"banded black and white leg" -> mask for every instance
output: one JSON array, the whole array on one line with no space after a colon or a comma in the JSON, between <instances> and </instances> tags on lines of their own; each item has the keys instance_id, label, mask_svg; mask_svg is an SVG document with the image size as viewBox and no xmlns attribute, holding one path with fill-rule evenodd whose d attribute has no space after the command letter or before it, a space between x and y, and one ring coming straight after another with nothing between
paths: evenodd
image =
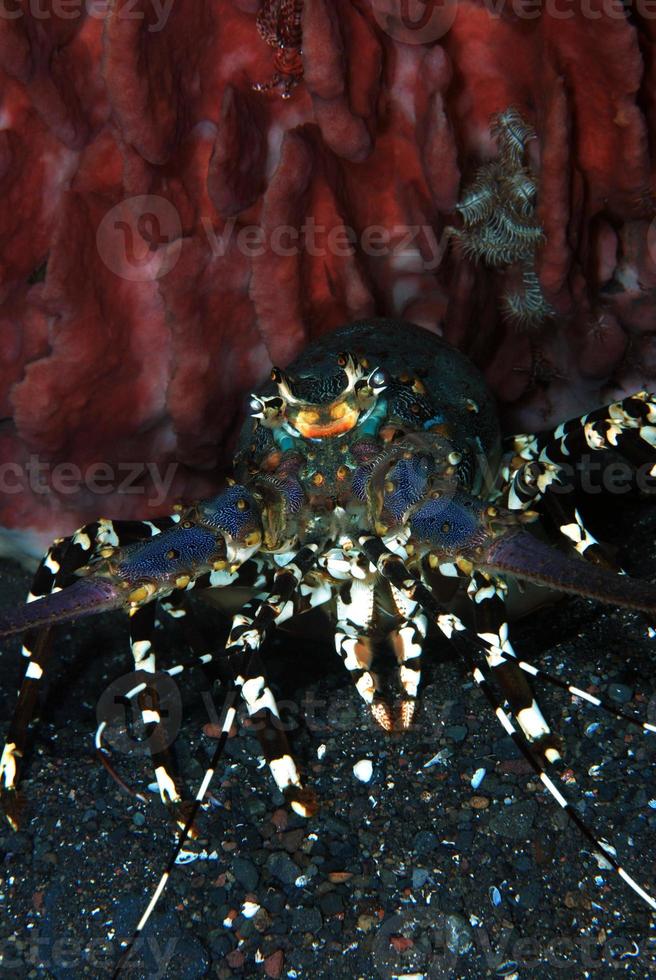
<instances>
[{"instance_id":1,"label":"banded black and white leg","mask_svg":"<svg viewBox=\"0 0 656 980\"><path fill-rule=\"evenodd\" d=\"M163 666L157 671L176 678L185 671L197 668L205 668L226 659L225 648L215 652L209 650L205 639L190 621L185 632L187 644L193 652L187 657L170 666ZM314 582L304 581L274 623L280 625L289 619L300 615L323 604L333 597L332 587L319 580ZM258 557L257 562L250 560L235 573L231 573L231 579L237 586L260 587L267 582L272 586L274 579L274 568L266 570ZM158 609L177 619L188 618L188 595L176 591L158 604ZM104 739L106 723L101 721L96 733L96 746L101 751L106 765L111 753ZM204 580L203 576L196 581L196 588L230 584L223 580L218 584L213 574ZM126 693L125 698L134 698L144 690L144 684L140 683ZM122 786L134 795L143 796L130 789L112 767L112 774ZM263 591L255 601L253 608L269 593ZM246 564L251 564L255 567L246 570Z\"/></svg>"},{"instance_id":2,"label":"banded black and white leg","mask_svg":"<svg viewBox=\"0 0 656 980\"><path fill-rule=\"evenodd\" d=\"M20 778L20 769L25 752L28 730L37 708L41 683L44 676L51 651L51 629L29 630L23 638L21 653L28 660L0 761L0 791L4 810L10 825L17 830L20 808L17 792ZM32 602L61 588L68 579L69 566L75 566L76 555L71 554L71 539L57 539L48 550L41 562L32 582L26 602Z\"/></svg>"},{"instance_id":3,"label":"banded black and white leg","mask_svg":"<svg viewBox=\"0 0 656 980\"><path fill-rule=\"evenodd\" d=\"M172 811L179 826L184 826L184 812L190 803L184 796L183 782L176 768L173 753L168 746L166 730L161 718L157 683L153 681L157 674L165 673L172 677L179 675L187 667L205 667L217 658L206 650L199 631L194 626L192 617L187 617L189 590L192 586L195 591L235 584L241 587L262 586L267 579L264 563L258 555L233 572L226 569L209 572L170 594L166 599L131 609L129 613L130 640L137 683L124 696L127 701L137 698L144 729L144 738L148 744L161 801ZM157 615L163 612L173 619L186 619L185 633L187 641L195 653L191 659L166 668L158 667L155 645ZM145 797L127 785L112 764L110 750L104 738L106 722L101 720L96 732L96 746L101 760L110 773L123 788L140 799Z\"/></svg>"},{"instance_id":4,"label":"banded black and white leg","mask_svg":"<svg viewBox=\"0 0 656 980\"><path fill-rule=\"evenodd\" d=\"M419 685L421 680L421 660L428 623L426 615L416 602L391 585L392 599L403 621L393 630L390 638L397 662L399 683L403 693L398 713L398 726L400 730L410 729L416 710Z\"/></svg>"},{"instance_id":5,"label":"banded black and white leg","mask_svg":"<svg viewBox=\"0 0 656 980\"><path fill-rule=\"evenodd\" d=\"M652 478L656 477L656 429L652 424L656 418L656 403L653 396L645 392L639 393L584 417L566 422L551 433L537 435L516 435L509 440L514 456L503 472L504 488L499 498L510 510L525 510L540 503L556 530L564 536L582 558L625 576L625 571L614 559L606 545L594 536L577 507L571 488L564 487L563 466L571 467L577 453L611 450L622 453L634 467L646 466ZM649 623L646 631L650 638L656 637L656 629Z\"/></svg>"},{"instance_id":6,"label":"banded black and white leg","mask_svg":"<svg viewBox=\"0 0 656 980\"><path fill-rule=\"evenodd\" d=\"M155 647L155 629L156 603L130 609L130 641L136 677L147 675L138 684L137 696L144 728L144 737L147 741L161 800L167 806L178 809L183 802L182 784L176 769L172 753L169 749L161 715L161 707L156 680L157 662ZM185 823L177 816L178 822L182 827Z\"/></svg>"},{"instance_id":7,"label":"banded black and white leg","mask_svg":"<svg viewBox=\"0 0 656 980\"><path fill-rule=\"evenodd\" d=\"M652 910L656 910L656 901L618 862L610 845L598 838L551 780L540 757L534 750L520 729L516 729L511 719L500 703L489 677L489 668L477 665L460 635L465 629L464 624L452 613L444 614L435 599L423 583L409 571L402 560L387 549L380 539L364 536L360 541L362 549L381 574L409 597L418 602L452 641L457 653L490 704L497 718L549 793L589 842L594 850L612 867L625 883L649 905Z\"/></svg>"},{"instance_id":8,"label":"banded black and white leg","mask_svg":"<svg viewBox=\"0 0 656 980\"><path fill-rule=\"evenodd\" d=\"M645 391L640 391L622 400L603 407L581 417L568 420L551 431L537 434L520 434L510 437L506 444L511 456L504 473L508 495L507 504L511 509L523 509L544 494L550 485L574 477L574 465L588 452L612 451L625 457L634 469L645 468L647 478L656 478L656 396Z\"/></svg>"},{"instance_id":9,"label":"banded black and white leg","mask_svg":"<svg viewBox=\"0 0 656 980\"><path fill-rule=\"evenodd\" d=\"M561 758L558 743L542 713L529 683L516 662L516 654L511 644L505 604L507 587L498 577L481 571L474 571L471 576L467 592L474 606L475 633L485 655L487 663L521 729L529 742L534 743L551 763Z\"/></svg>"},{"instance_id":10,"label":"banded black and white leg","mask_svg":"<svg viewBox=\"0 0 656 980\"><path fill-rule=\"evenodd\" d=\"M370 709L375 720L385 731L391 731L394 726L392 712L383 694L379 676L373 669L374 646L371 634L375 605L375 586L373 580L351 577L340 585L336 601L335 648L350 675L357 692Z\"/></svg>"},{"instance_id":11,"label":"banded black and white leg","mask_svg":"<svg viewBox=\"0 0 656 980\"><path fill-rule=\"evenodd\" d=\"M75 573L93 559L111 553L115 547L160 531L176 522L177 517L160 519L156 522L113 522L103 519L84 526L68 537L57 539L47 551L36 572L27 598L28 603L66 587L75 579ZM17 807L16 790L18 785L20 761L24 755L28 729L37 707L40 687L45 673L51 646L51 628L28 631L23 639L22 654L28 661L0 762L0 791L8 818L12 825L17 824Z\"/></svg>"},{"instance_id":12,"label":"banded black and white leg","mask_svg":"<svg viewBox=\"0 0 656 980\"><path fill-rule=\"evenodd\" d=\"M267 683L259 652L265 634L270 627L289 618L294 612L294 596L298 593L305 572L316 560L317 546L308 544L290 563L275 569L272 592L257 597L246 604L234 618L226 645L225 655L239 658L240 664L235 673L235 684L246 706L251 722L255 728L267 763L278 788L294 810L302 816L309 816L316 808L314 795L304 788L285 733L274 696Z\"/></svg>"},{"instance_id":13,"label":"banded black and white leg","mask_svg":"<svg viewBox=\"0 0 656 980\"><path fill-rule=\"evenodd\" d=\"M616 859L615 850L609 843L596 835L571 804L555 785L546 770L543 763L521 731L515 728L511 719L496 697L490 680L483 669L475 664L465 645L458 641L459 633L464 631L463 624L457 621L457 617L442 618L440 626L454 643L463 662L468 668L474 680L485 696L506 733L511 737L517 748L532 768L548 792L588 841L593 849L652 910L656 912L656 899L645 890L622 866Z\"/></svg>"},{"instance_id":14,"label":"banded black and white leg","mask_svg":"<svg viewBox=\"0 0 656 980\"><path fill-rule=\"evenodd\" d=\"M250 610L247 619L234 624L233 643L227 646L243 656L243 662L241 676L244 681L255 673L252 663L256 657L266 630L282 615L288 611L287 604L298 589L305 574L316 561L317 546L309 545L300 550L290 562L276 571L275 582L277 591L262 598L257 606ZM116 980L121 974L139 937L166 887L175 864L181 856L197 815L210 786L236 716L236 704L241 689L237 684L228 691L224 706L220 737L217 741L210 764L206 770L185 823L163 873L137 926L112 975L112 980ZM301 800L297 794L305 795L300 784L291 783L286 787L293 795L300 808ZM309 797L303 811L306 816L311 812Z\"/></svg>"}]
</instances>

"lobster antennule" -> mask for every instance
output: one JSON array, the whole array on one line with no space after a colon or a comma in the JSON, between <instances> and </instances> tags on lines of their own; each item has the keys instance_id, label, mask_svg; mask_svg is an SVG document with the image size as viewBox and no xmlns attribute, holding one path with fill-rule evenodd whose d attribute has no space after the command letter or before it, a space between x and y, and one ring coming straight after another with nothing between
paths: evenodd
<instances>
[{"instance_id":1,"label":"lobster antennule","mask_svg":"<svg viewBox=\"0 0 656 980\"><path fill-rule=\"evenodd\" d=\"M65 589L43 597L16 609L8 616L0 618L0 637L7 636L33 628L48 626L59 622L72 620L87 615L118 608L124 603L124 594L117 585L105 579L91 577L81 579Z\"/></svg>"},{"instance_id":2,"label":"lobster antennule","mask_svg":"<svg viewBox=\"0 0 656 980\"><path fill-rule=\"evenodd\" d=\"M654 614L656 610L656 586L644 581L615 573L600 566L566 555L557 549L548 545L526 531L519 530L497 538L487 548L485 558L481 564L493 571L508 573L520 579L598 600L602 602Z\"/></svg>"}]
</instances>

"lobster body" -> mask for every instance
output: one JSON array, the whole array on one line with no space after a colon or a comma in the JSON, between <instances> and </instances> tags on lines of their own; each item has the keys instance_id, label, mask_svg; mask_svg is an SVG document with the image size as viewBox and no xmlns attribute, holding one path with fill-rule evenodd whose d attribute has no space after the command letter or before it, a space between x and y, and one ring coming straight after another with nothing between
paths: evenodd
<instances>
[{"instance_id":1,"label":"lobster body","mask_svg":"<svg viewBox=\"0 0 656 980\"><path fill-rule=\"evenodd\" d=\"M243 426L234 461L235 478L213 497L182 508L168 518L142 522L99 521L54 544L43 559L26 606L0 619L0 636L27 630L24 649L29 661L16 713L0 763L0 789L10 821L15 823L17 780L27 731L45 661L44 626L118 607L129 613L133 657L139 679L129 694L139 697L144 725L157 728L156 657L151 637L157 601L172 614L185 613L188 590L249 586L251 597L234 617L225 650L236 665L233 688L260 722L259 737L274 779L291 806L304 817L315 811L312 795L303 785L283 731L271 725L280 716L259 653L266 631L315 607L327 606L334 624L335 648L377 723L388 731L409 729L417 707L423 648L431 622L454 643L462 660L541 781L599 853L653 909L656 903L617 863L566 802L544 768L560 759L558 743L537 705L524 673L541 673L515 657L505 611L509 579L516 578L656 614L656 588L619 573L585 525L570 495L562 495L568 461L611 450L656 478L656 400L644 391L543 434L502 438L494 399L478 369L433 332L396 319L371 319L348 324L314 344L286 369L273 367L270 382L250 396L251 419ZM161 799L176 811L186 800L163 747L152 748ZM548 516L571 553L547 543L527 526ZM378 669L379 639L388 639L397 665L393 683ZM200 807L215 767L213 762L192 807ZM192 818L176 819L183 828L177 852L192 831ZM224 742L235 714L231 706L223 725ZM462 644L464 636L477 648L475 657ZM217 654L204 652L201 661L204 666ZM100 725L97 742L106 765ZM508 703L517 730L502 703Z\"/></svg>"}]
</instances>

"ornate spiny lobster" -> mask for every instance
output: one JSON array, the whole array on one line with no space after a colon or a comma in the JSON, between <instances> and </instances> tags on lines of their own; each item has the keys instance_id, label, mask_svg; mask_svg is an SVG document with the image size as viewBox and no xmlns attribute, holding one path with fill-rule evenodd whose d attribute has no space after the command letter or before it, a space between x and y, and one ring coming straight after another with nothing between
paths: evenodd
<instances>
[{"instance_id":1,"label":"ornate spiny lobster","mask_svg":"<svg viewBox=\"0 0 656 980\"><path fill-rule=\"evenodd\" d=\"M286 371L273 368L271 383L251 397L252 419L244 426L235 459L236 480L218 494L163 519L141 522L98 521L53 544L40 565L27 603L0 620L0 636L25 631L26 673L0 764L1 795L10 822L17 824L17 787L27 730L46 665L48 631L52 624L114 608L128 612L137 683L129 696L138 699L145 727L156 734L160 721L154 677L157 666L152 634L157 601L170 607L192 591L248 584L254 595L234 617L225 650L215 655L237 665L213 759L193 802L183 807L183 792L167 748L151 740L153 763L162 800L171 808L181 829L176 848L137 931L142 930L194 826L234 719L238 696L254 720L275 782L297 814L311 817L316 805L295 764L259 654L266 630L314 607L325 607L333 619L336 650L377 722L387 731L408 729L416 709L422 651L429 621L446 635L503 726L542 783L599 854L653 910L656 901L615 859L612 848L594 835L549 776L548 768L560 760L558 743L536 703L526 675L545 678L651 733L656 727L627 716L614 706L517 657L510 642L505 602L511 577L655 614L656 587L615 571L562 486L569 480L571 464L591 453L616 453L655 476L656 399L643 391L539 435L516 435L502 444L493 398L475 367L437 336L403 321L374 319L345 326L308 350ZM374 663L374 642L387 633L397 662L395 694L386 689ZM541 514L553 519L572 555L544 542L534 531ZM461 609L457 595L471 600ZM103 749L102 723L96 738Z\"/></svg>"}]
</instances>

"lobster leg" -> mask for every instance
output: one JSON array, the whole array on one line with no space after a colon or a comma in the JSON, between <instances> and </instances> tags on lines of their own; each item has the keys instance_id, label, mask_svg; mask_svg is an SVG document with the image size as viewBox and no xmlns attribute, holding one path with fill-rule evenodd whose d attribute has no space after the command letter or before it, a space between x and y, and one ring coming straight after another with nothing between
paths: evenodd
<instances>
[{"instance_id":1,"label":"lobster leg","mask_svg":"<svg viewBox=\"0 0 656 980\"><path fill-rule=\"evenodd\" d=\"M276 620L276 625L280 625L290 619L322 605L332 597L332 590L324 584L316 586L304 582L299 591L291 597L290 603ZM205 642L190 622L187 634L187 640L194 651L193 655L188 659L181 660L172 666L160 668L162 672L172 677L180 674L184 671L199 667L203 668L225 657L225 651L221 650L218 654L207 652ZM187 598L183 593L171 596L159 603L160 607L175 619L187 617ZM102 740L102 722L96 734L96 744L105 754L107 751ZM252 573L252 569L246 570L247 563L237 572L236 581L239 585L242 569ZM264 585L264 576L258 575L256 585ZM142 688L138 687L126 695L134 697ZM201 579L196 585L196 589L203 587ZM274 576L268 576L271 585Z\"/></svg>"},{"instance_id":2,"label":"lobster leg","mask_svg":"<svg viewBox=\"0 0 656 980\"><path fill-rule=\"evenodd\" d=\"M598 838L554 784L547 772L543 763L521 731L515 728L510 718L501 705L489 680L489 669L477 666L459 635L465 628L456 615L443 613L434 597L422 582L408 570L403 560L388 550L380 539L370 536L360 537L360 546L382 576L409 597L418 602L453 643L457 653L490 704L497 718L547 790L599 855L609 864L629 887L645 901L652 909L656 911L656 900L635 881L616 860L609 845Z\"/></svg>"},{"instance_id":3,"label":"lobster leg","mask_svg":"<svg viewBox=\"0 0 656 980\"><path fill-rule=\"evenodd\" d=\"M581 515L569 498L547 492L544 501L546 511L558 529L572 544L574 548L584 559L616 572L621 575L627 574L623 567L616 562L602 542L598 541L586 526ZM648 636L656 636L656 632L651 624L648 627Z\"/></svg>"},{"instance_id":4,"label":"lobster leg","mask_svg":"<svg viewBox=\"0 0 656 980\"><path fill-rule=\"evenodd\" d=\"M295 811L304 816L309 816L317 807L312 793L304 789L281 722L274 696L267 684L259 655L259 650L266 632L270 627L293 614L294 603L293 598L298 591L305 567L316 555L316 545L308 546L299 553L303 558L276 569L272 592L257 597L245 605L234 618L226 646L226 655L240 654L241 664L235 675L235 683L245 703L276 785Z\"/></svg>"},{"instance_id":5,"label":"lobster leg","mask_svg":"<svg viewBox=\"0 0 656 980\"><path fill-rule=\"evenodd\" d=\"M9 728L0 763L0 788L3 806L9 823L14 829L18 829L19 806L16 792L20 776L20 768L26 745L28 728L37 707L40 684L45 672L51 648L51 629L30 630L25 634L22 646L22 654L28 660L17 703ZM70 553L71 538L55 540L42 560L33 580L28 597L29 603L61 587L68 577L70 559L66 561Z\"/></svg>"},{"instance_id":6,"label":"lobster leg","mask_svg":"<svg viewBox=\"0 0 656 980\"><path fill-rule=\"evenodd\" d=\"M568 473L569 480L574 477L572 462L591 452L610 450L618 452L626 458L634 469L644 468L647 478L656 478L656 396L645 391L640 391L626 398L578 418L571 419L549 432L536 435L520 434L511 437L506 443L514 456L506 472L508 500L507 505L510 509L524 508L541 497L553 482L562 482L562 473Z\"/></svg>"},{"instance_id":7,"label":"lobster leg","mask_svg":"<svg viewBox=\"0 0 656 980\"><path fill-rule=\"evenodd\" d=\"M35 574L27 599L28 604L46 596L64 590L75 578L75 572L106 548L112 548L148 534L157 533L174 522L169 517L155 522L113 522L102 519L80 528L70 537L56 540L46 553ZM26 630L21 651L28 661L17 704L0 761L0 789L8 819L12 826L17 827L17 811L15 793L19 778L20 762L24 755L28 728L36 709L40 684L45 672L51 646L51 627Z\"/></svg>"},{"instance_id":8,"label":"lobster leg","mask_svg":"<svg viewBox=\"0 0 656 980\"><path fill-rule=\"evenodd\" d=\"M163 736L157 687L146 682L138 695L139 705L161 799L164 804L181 804L180 780L175 769L173 757ZM130 642L136 672L143 672L148 675L154 675L156 671L156 655L153 644L155 621L156 605L153 603L130 611Z\"/></svg>"},{"instance_id":9,"label":"lobster leg","mask_svg":"<svg viewBox=\"0 0 656 980\"><path fill-rule=\"evenodd\" d=\"M376 722L386 731L391 731L393 727L393 718L388 704L383 696L378 675L372 669L374 653L373 644L369 634L374 614L374 588L373 583L352 578L341 586L336 603L335 647L351 677L357 692L369 707Z\"/></svg>"},{"instance_id":10,"label":"lobster leg","mask_svg":"<svg viewBox=\"0 0 656 980\"><path fill-rule=\"evenodd\" d=\"M556 741L539 707L529 684L515 661L516 655L509 638L509 630L505 608L505 585L496 577L480 571L474 571L468 589L468 595L474 605L475 619L475 633L486 657L487 663L525 736L529 742L535 743L551 763L560 757Z\"/></svg>"},{"instance_id":11,"label":"lobster leg","mask_svg":"<svg viewBox=\"0 0 656 980\"><path fill-rule=\"evenodd\" d=\"M155 674L157 665L154 643L156 606L155 603L129 610L130 643L136 672L142 679L125 695L126 699L137 698L144 728L144 737L148 744L162 803L166 805L181 804L180 780L176 772L172 755L163 737L157 687L148 682L148 676ZM127 785L117 772L111 761L111 752L103 738L106 721L101 721L96 731L95 742L100 760L118 784L132 795L144 801L144 796Z\"/></svg>"},{"instance_id":12,"label":"lobster leg","mask_svg":"<svg viewBox=\"0 0 656 980\"><path fill-rule=\"evenodd\" d=\"M656 910L656 900L631 876L625 870L614 857L614 848L597 836L555 785L547 772L541 759L533 750L530 744L521 731L515 728L510 718L498 701L488 677L474 662L458 635L463 625L453 616L447 624L446 617L438 617L438 625L453 642L463 663L467 666L474 680L485 696L502 726L552 797L564 811L599 856L603 858L632 890L649 905L652 910Z\"/></svg>"},{"instance_id":13,"label":"lobster leg","mask_svg":"<svg viewBox=\"0 0 656 980\"><path fill-rule=\"evenodd\" d=\"M391 586L393 601L404 620L396 627L391 636L392 645L397 659L399 681L404 694L399 713L399 728L406 731L411 726L416 710L418 689L421 678L421 658L427 630L427 618L416 602L409 599L395 587Z\"/></svg>"},{"instance_id":14,"label":"lobster leg","mask_svg":"<svg viewBox=\"0 0 656 980\"><path fill-rule=\"evenodd\" d=\"M243 676L250 676L253 672L249 662L257 650L266 631L287 609L292 597L301 585L304 575L316 561L317 545L308 545L301 549L292 561L276 571L275 578L276 593L270 593L259 602L257 610L253 609L249 616L251 628L239 629L228 649L235 649L244 656ZM137 926L112 975L112 980L116 980L130 956L136 942L142 932L167 884L173 868L181 854L199 810L207 793L224 748L236 714L235 708L237 693L236 686L229 691L225 706L221 733L208 768L205 773L186 821L163 873ZM294 787L292 791L296 796L296 810L307 816L312 813L316 804L311 803L309 794L304 790L305 801L299 800L299 787Z\"/></svg>"}]
</instances>

